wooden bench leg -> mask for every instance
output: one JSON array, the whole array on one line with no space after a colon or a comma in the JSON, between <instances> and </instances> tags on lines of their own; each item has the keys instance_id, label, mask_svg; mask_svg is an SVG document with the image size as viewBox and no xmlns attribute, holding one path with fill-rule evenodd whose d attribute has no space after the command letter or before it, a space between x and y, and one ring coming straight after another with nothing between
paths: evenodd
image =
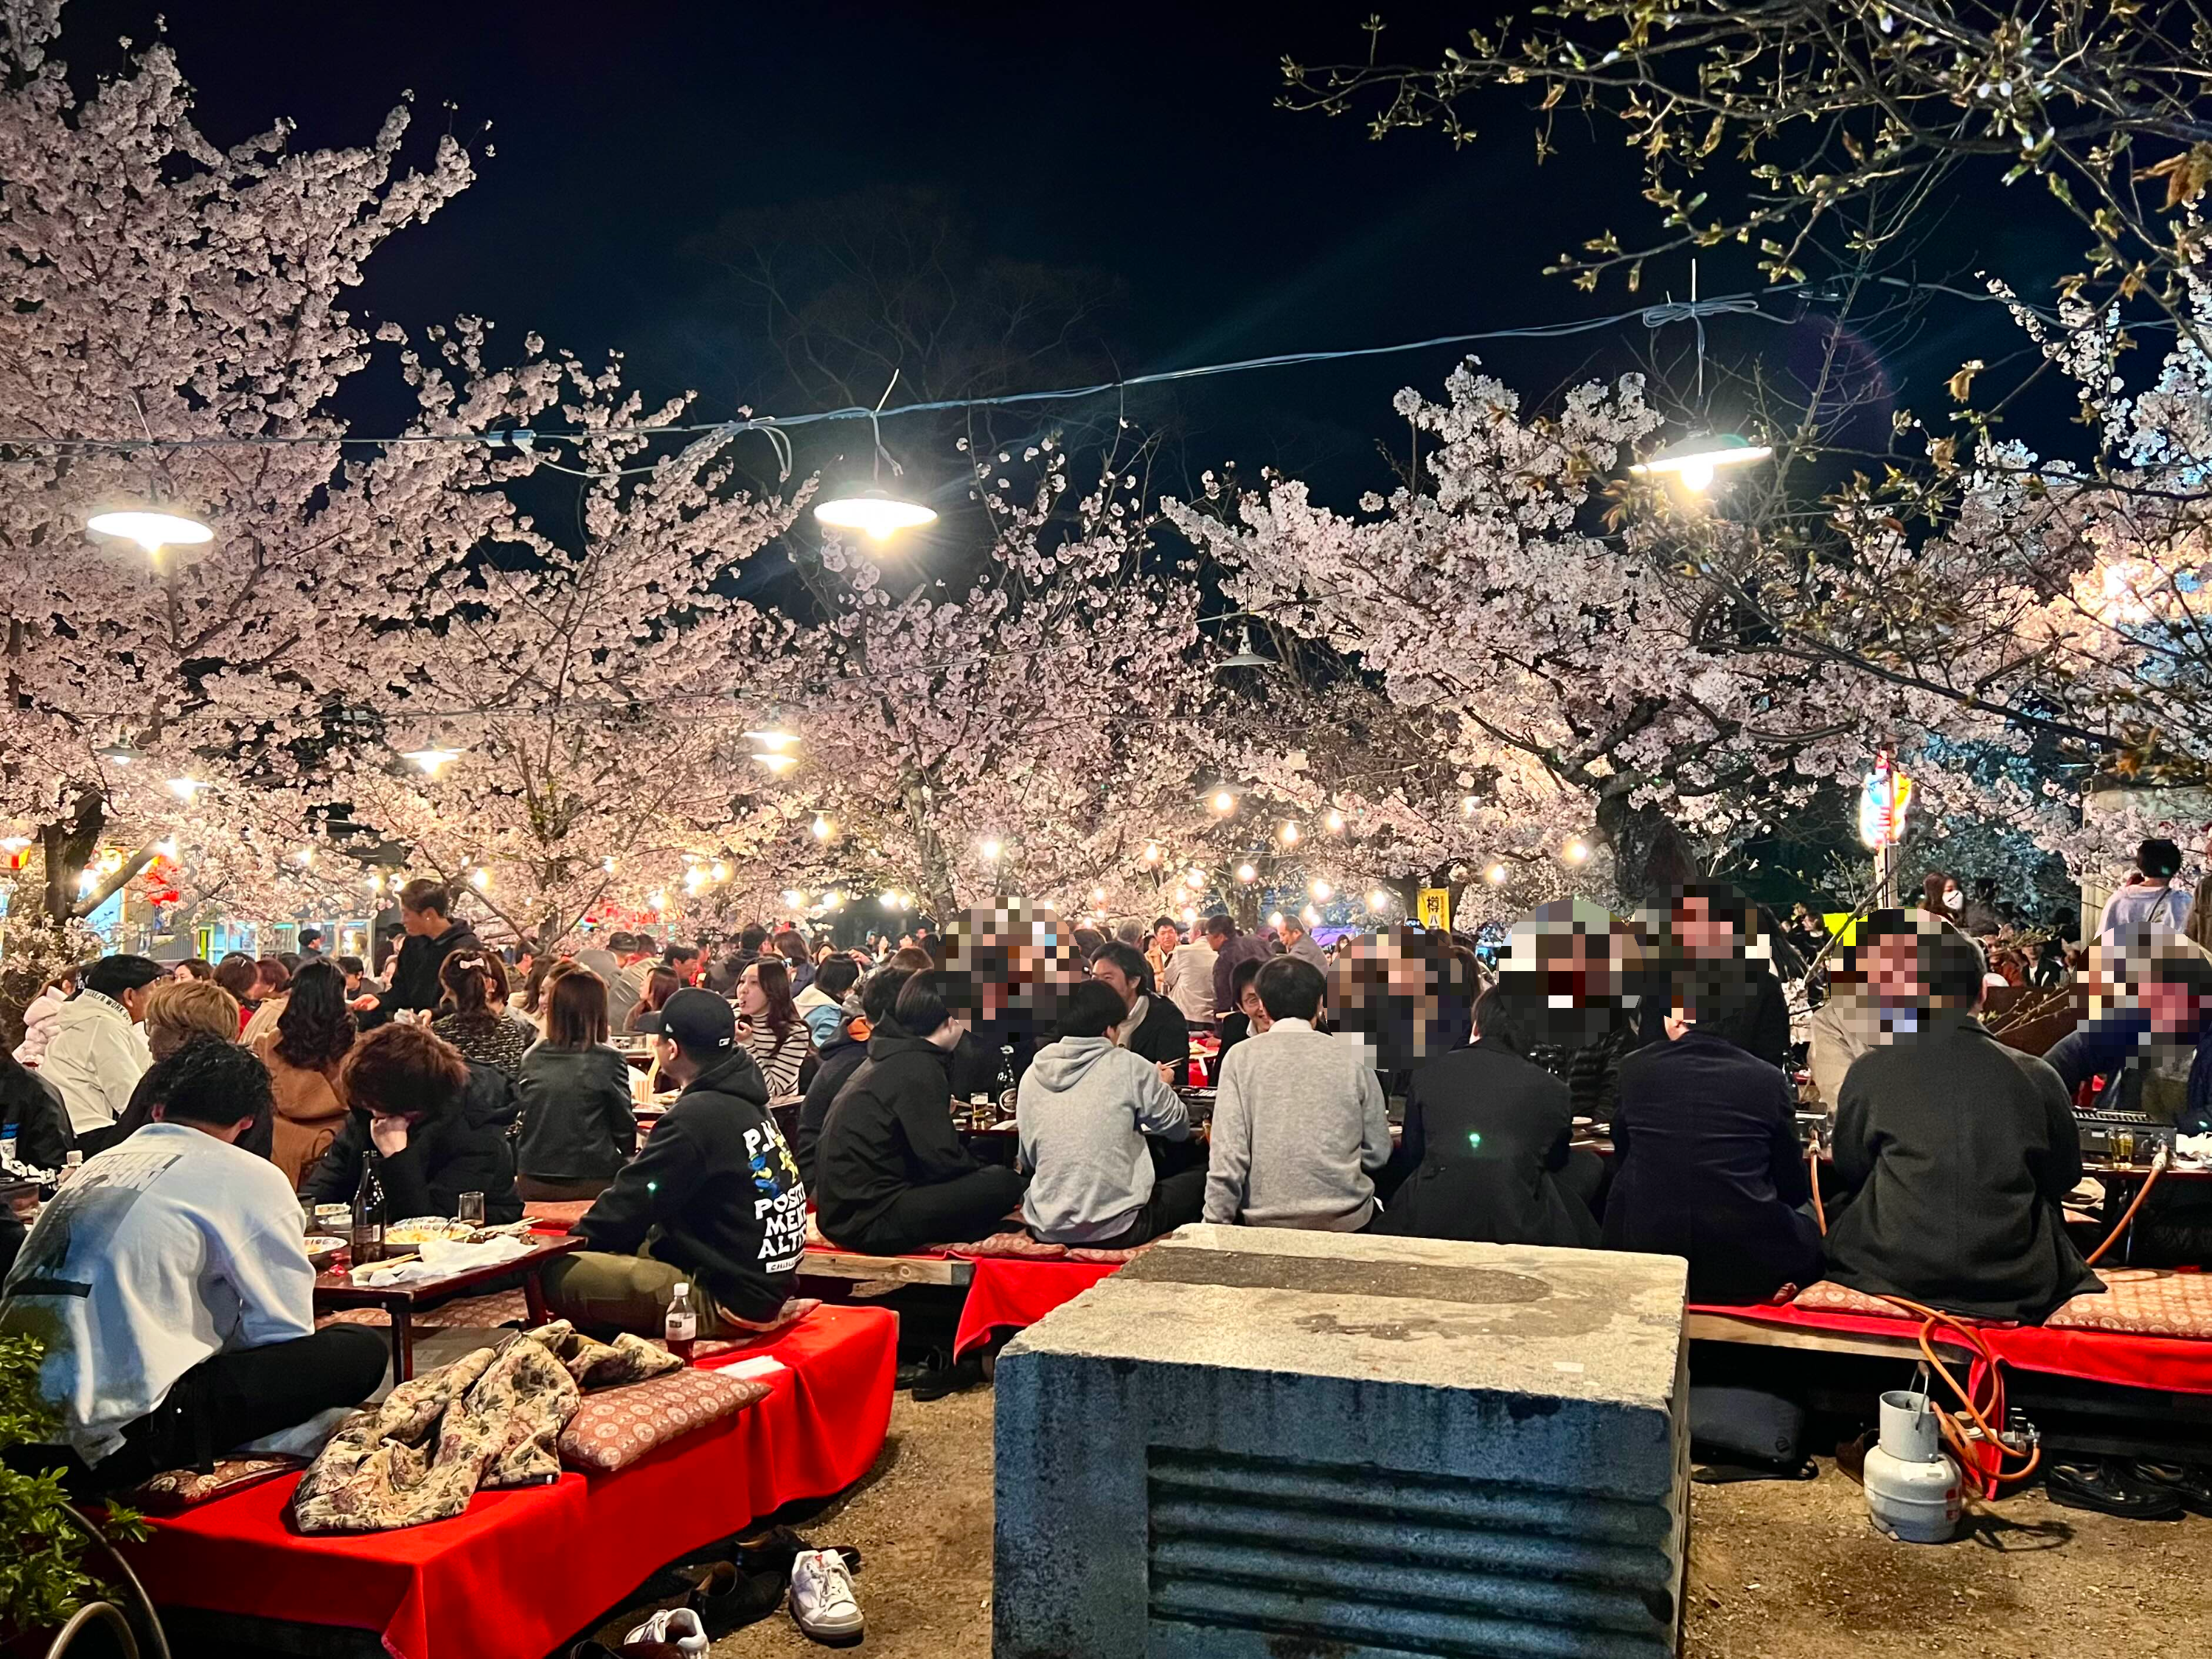
<instances>
[{"instance_id":1,"label":"wooden bench leg","mask_svg":"<svg viewBox=\"0 0 2212 1659\"><path fill-rule=\"evenodd\" d=\"M411 1381L413 1374L412 1336L409 1310L404 1304L392 1306L389 1311L394 1385Z\"/></svg>"},{"instance_id":2,"label":"wooden bench leg","mask_svg":"<svg viewBox=\"0 0 2212 1659\"><path fill-rule=\"evenodd\" d=\"M549 1322L550 1316L544 1297L540 1269L533 1269L526 1274L523 1284L528 1328L535 1329Z\"/></svg>"}]
</instances>

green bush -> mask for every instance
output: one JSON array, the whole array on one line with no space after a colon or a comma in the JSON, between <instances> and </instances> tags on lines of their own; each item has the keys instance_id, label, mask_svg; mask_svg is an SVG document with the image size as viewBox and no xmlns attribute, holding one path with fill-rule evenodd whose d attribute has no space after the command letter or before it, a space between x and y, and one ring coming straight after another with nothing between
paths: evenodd
<instances>
[{"instance_id":1,"label":"green bush","mask_svg":"<svg viewBox=\"0 0 2212 1659\"><path fill-rule=\"evenodd\" d=\"M105 1588L83 1561L94 1540L68 1504L58 1471L33 1475L16 1472L0 1461L0 1636L57 1626ZM0 1454L17 1445L48 1441L54 1432L58 1419L40 1393L39 1381L43 1350L36 1338L0 1334ZM111 1540L134 1540L146 1533L138 1516L120 1508L110 1508L102 1528Z\"/></svg>"}]
</instances>

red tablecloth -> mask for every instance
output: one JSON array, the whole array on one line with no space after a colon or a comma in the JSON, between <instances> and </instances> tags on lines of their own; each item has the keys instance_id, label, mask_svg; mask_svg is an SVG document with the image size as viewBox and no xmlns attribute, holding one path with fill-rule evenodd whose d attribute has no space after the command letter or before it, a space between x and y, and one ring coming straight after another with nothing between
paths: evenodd
<instances>
[{"instance_id":1,"label":"red tablecloth","mask_svg":"<svg viewBox=\"0 0 2212 1659\"><path fill-rule=\"evenodd\" d=\"M955 1335L956 1358L985 1344L996 1329L1025 1328L1120 1269L1122 1264L981 1256L973 1260L974 1273Z\"/></svg>"},{"instance_id":2,"label":"red tablecloth","mask_svg":"<svg viewBox=\"0 0 2212 1659\"><path fill-rule=\"evenodd\" d=\"M2212 1395L2212 1340L2141 1335L2116 1332L1981 1323L1976 1328L2002 1363L2022 1370L2156 1390ZM1744 1307L1692 1304L1687 1310L1813 1331L1909 1337L1919 1328L1917 1320L1765 1305Z\"/></svg>"},{"instance_id":3,"label":"red tablecloth","mask_svg":"<svg viewBox=\"0 0 2212 1659\"><path fill-rule=\"evenodd\" d=\"M380 1534L306 1538L290 1533L281 1516L297 1478L272 1481L155 1525L154 1537L128 1553L156 1603L379 1632L393 1659L537 1659L621 1601L660 1566L794 1499L830 1494L871 1468L886 1433L896 1368L896 1316L883 1308L822 1308L780 1340L702 1363L720 1365L767 1353L790 1368L765 1378L774 1392L737 1419L700 1432L615 1475L590 1478L569 1472L551 1487L479 1494L461 1517Z\"/></svg>"}]
</instances>

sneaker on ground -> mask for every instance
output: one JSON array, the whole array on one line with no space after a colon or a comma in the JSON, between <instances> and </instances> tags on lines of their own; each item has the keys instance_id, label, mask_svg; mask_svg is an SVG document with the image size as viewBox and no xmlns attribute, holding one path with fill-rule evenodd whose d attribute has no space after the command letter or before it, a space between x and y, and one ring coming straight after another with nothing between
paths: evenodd
<instances>
[{"instance_id":1,"label":"sneaker on ground","mask_svg":"<svg viewBox=\"0 0 2212 1659\"><path fill-rule=\"evenodd\" d=\"M708 1651L708 1638L698 1613L687 1607L660 1610L627 1634L621 1650L635 1659L672 1659L672 1656L682 1656L684 1659L696 1659Z\"/></svg>"},{"instance_id":2,"label":"sneaker on ground","mask_svg":"<svg viewBox=\"0 0 2212 1659\"><path fill-rule=\"evenodd\" d=\"M834 1548L803 1552L793 1559L790 1588L791 1614L801 1632L814 1640L831 1644L842 1644L860 1641L863 1632L863 1616L854 1593L849 1568L843 1556Z\"/></svg>"}]
</instances>

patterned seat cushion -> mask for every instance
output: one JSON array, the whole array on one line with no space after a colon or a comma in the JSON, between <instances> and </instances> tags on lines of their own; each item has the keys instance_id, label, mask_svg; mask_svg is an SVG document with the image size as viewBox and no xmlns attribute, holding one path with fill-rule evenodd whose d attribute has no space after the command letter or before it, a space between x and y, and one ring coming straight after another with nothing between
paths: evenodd
<instances>
[{"instance_id":1,"label":"patterned seat cushion","mask_svg":"<svg viewBox=\"0 0 2212 1659\"><path fill-rule=\"evenodd\" d=\"M564 1465L589 1473L611 1473L634 1463L669 1442L745 1410L772 1391L768 1384L722 1375L720 1371L685 1369L635 1384L597 1391L586 1396L560 1437L559 1449Z\"/></svg>"},{"instance_id":2,"label":"patterned seat cushion","mask_svg":"<svg viewBox=\"0 0 2212 1659\"><path fill-rule=\"evenodd\" d=\"M1790 1305L1809 1311L1838 1313L1905 1320L1911 1317L1905 1311L1878 1297L1841 1285L1827 1281L1819 1281L1802 1291Z\"/></svg>"},{"instance_id":3,"label":"patterned seat cushion","mask_svg":"<svg viewBox=\"0 0 2212 1659\"><path fill-rule=\"evenodd\" d=\"M2078 1295L2053 1313L2046 1322L2049 1328L2197 1340L2212 1339L2212 1275L2142 1269L2106 1269L2100 1275L2107 1287L2106 1293Z\"/></svg>"},{"instance_id":4,"label":"patterned seat cushion","mask_svg":"<svg viewBox=\"0 0 2212 1659\"><path fill-rule=\"evenodd\" d=\"M1055 1260L1066 1258L1069 1253L1066 1246L1038 1241L1025 1231L1017 1230L1002 1232L979 1241L943 1246L945 1254L964 1258L1002 1257L1038 1260Z\"/></svg>"},{"instance_id":5,"label":"patterned seat cushion","mask_svg":"<svg viewBox=\"0 0 2212 1659\"><path fill-rule=\"evenodd\" d=\"M154 1476L121 1496L129 1505L149 1515L171 1515L305 1468L305 1460L291 1456L262 1455L217 1460L210 1474L187 1469L168 1471Z\"/></svg>"},{"instance_id":6,"label":"patterned seat cushion","mask_svg":"<svg viewBox=\"0 0 2212 1659\"><path fill-rule=\"evenodd\" d=\"M490 1329L526 1324L528 1317L525 1293L520 1286L483 1295L457 1297L414 1313L410 1322L414 1330ZM319 1315L315 1322L318 1330L332 1324L354 1324L383 1328L390 1322L384 1309L373 1307L341 1310Z\"/></svg>"}]
</instances>

